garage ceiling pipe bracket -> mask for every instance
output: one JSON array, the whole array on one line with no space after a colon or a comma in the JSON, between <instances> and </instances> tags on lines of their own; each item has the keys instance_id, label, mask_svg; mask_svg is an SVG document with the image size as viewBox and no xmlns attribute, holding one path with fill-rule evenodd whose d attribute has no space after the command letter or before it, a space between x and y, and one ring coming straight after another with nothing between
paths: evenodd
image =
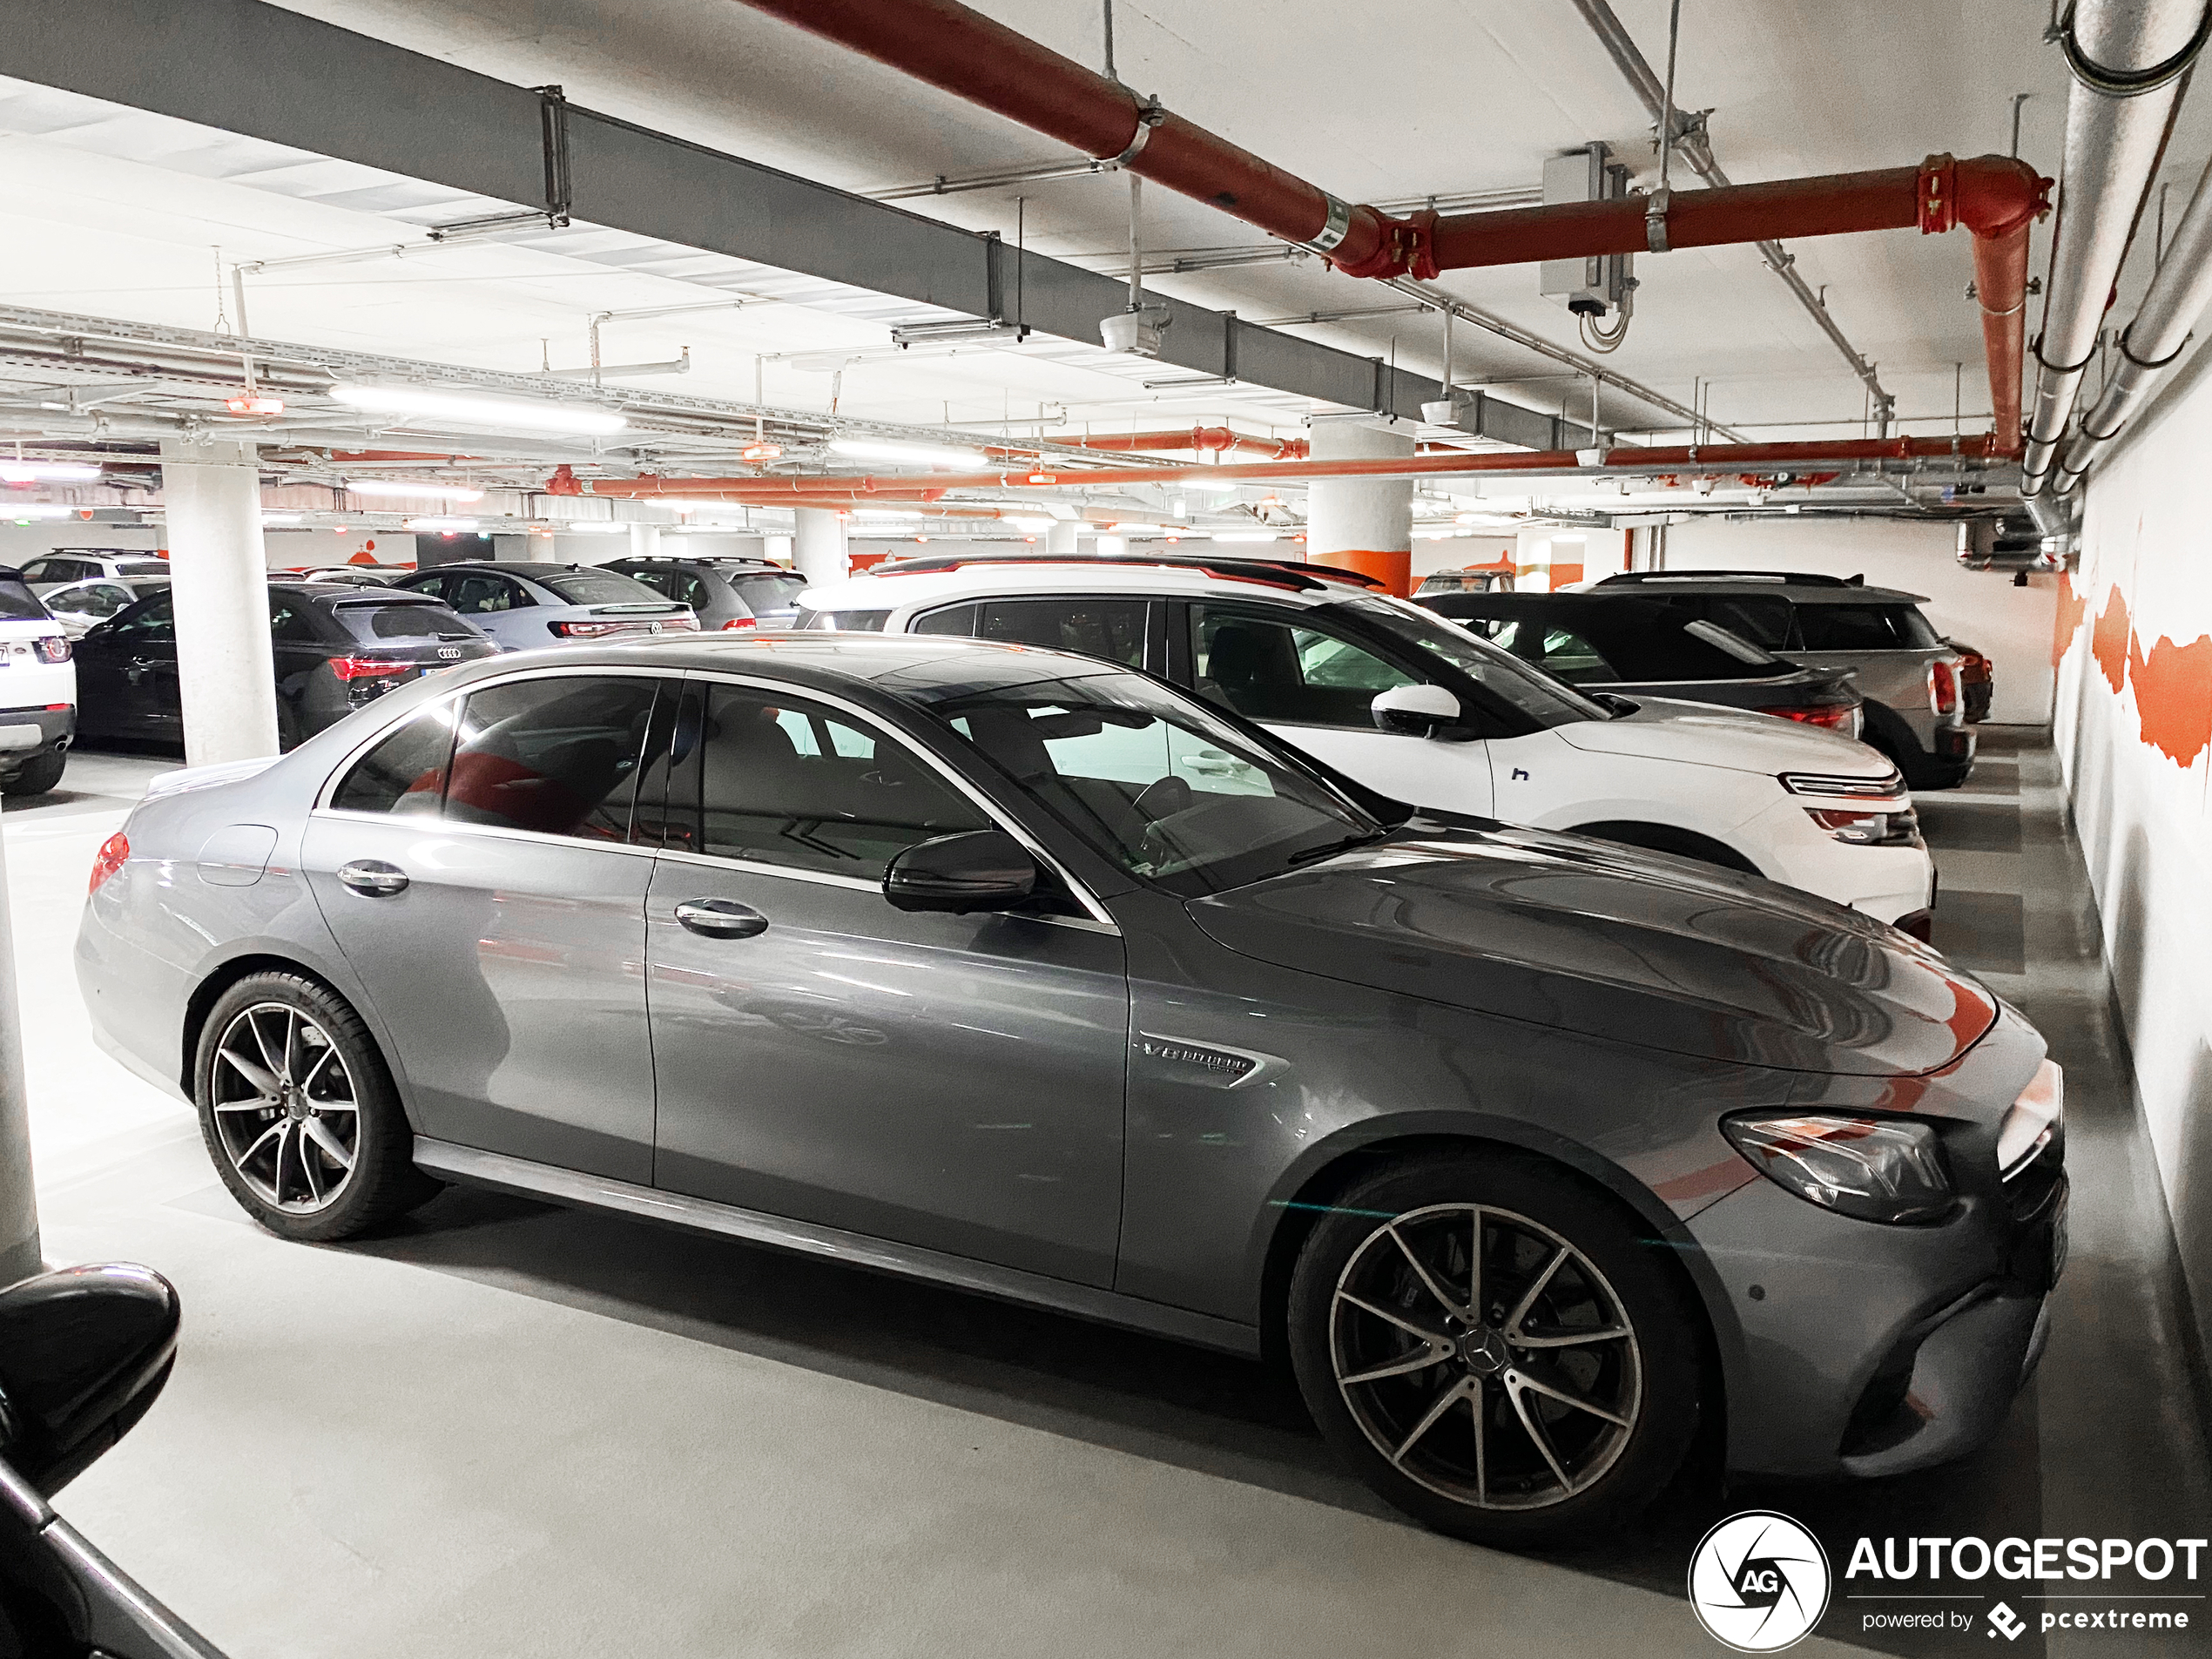
<instances>
[{"instance_id":1,"label":"garage ceiling pipe bracket","mask_svg":"<svg viewBox=\"0 0 2212 1659\"><path fill-rule=\"evenodd\" d=\"M455 236L526 225L561 230L570 226L572 198L567 100L561 84L550 84L533 89L540 98L541 137L543 160L544 204L542 209L479 217L436 226L428 231L434 243Z\"/></svg>"}]
</instances>

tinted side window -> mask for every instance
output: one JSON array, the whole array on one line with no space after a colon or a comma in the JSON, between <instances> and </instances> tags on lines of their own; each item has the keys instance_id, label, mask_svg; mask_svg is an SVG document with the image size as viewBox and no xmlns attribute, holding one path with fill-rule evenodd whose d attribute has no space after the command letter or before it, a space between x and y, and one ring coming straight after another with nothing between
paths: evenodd
<instances>
[{"instance_id":1,"label":"tinted side window","mask_svg":"<svg viewBox=\"0 0 2212 1659\"><path fill-rule=\"evenodd\" d=\"M909 632L962 637L973 636L980 607L975 603L945 606L917 617L910 624Z\"/></svg>"},{"instance_id":2,"label":"tinted side window","mask_svg":"<svg viewBox=\"0 0 2212 1659\"><path fill-rule=\"evenodd\" d=\"M1574 631L1554 625L1541 629L1540 664L1548 671L1575 685L1615 682L1621 678L1593 643Z\"/></svg>"},{"instance_id":3,"label":"tinted side window","mask_svg":"<svg viewBox=\"0 0 2212 1659\"><path fill-rule=\"evenodd\" d=\"M1841 605L1808 604L1797 607L1798 624L1804 651L1839 651L1923 649L1936 644L1932 629L1913 606L1889 604Z\"/></svg>"},{"instance_id":4,"label":"tinted side window","mask_svg":"<svg viewBox=\"0 0 2212 1659\"><path fill-rule=\"evenodd\" d=\"M523 608L532 603L516 584L503 577L475 573L446 578L448 606L461 615L489 614Z\"/></svg>"},{"instance_id":5,"label":"tinted side window","mask_svg":"<svg viewBox=\"0 0 2212 1659\"><path fill-rule=\"evenodd\" d=\"M614 568L666 597L675 597L673 580L677 573L664 567L649 565L634 567L625 565Z\"/></svg>"},{"instance_id":6,"label":"tinted side window","mask_svg":"<svg viewBox=\"0 0 2212 1659\"><path fill-rule=\"evenodd\" d=\"M921 841L952 833L991 827L985 814L897 739L806 699L730 685L693 687L673 747L680 752L695 728L700 763L690 772L694 797L680 780L672 793L696 800L696 817L672 812L669 843L711 855L878 881L892 856Z\"/></svg>"},{"instance_id":7,"label":"tinted side window","mask_svg":"<svg viewBox=\"0 0 2212 1659\"><path fill-rule=\"evenodd\" d=\"M1705 617L1724 629L1770 651L1791 645L1792 608L1790 601L1779 597L1728 595L1714 595L1704 600Z\"/></svg>"},{"instance_id":8,"label":"tinted side window","mask_svg":"<svg viewBox=\"0 0 2212 1659\"><path fill-rule=\"evenodd\" d=\"M982 605L978 637L1077 652L1131 667L1143 667L1150 605L1143 599L1054 597L1049 598L992 601Z\"/></svg>"},{"instance_id":9,"label":"tinted side window","mask_svg":"<svg viewBox=\"0 0 2212 1659\"><path fill-rule=\"evenodd\" d=\"M270 600L270 620L273 638L279 643L314 644L320 637L314 619L303 603L273 595Z\"/></svg>"},{"instance_id":10,"label":"tinted side window","mask_svg":"<svg viewBox=\"0 0 2212 1659\"><path fill-rule=\"evenodd\" d=\"M436 815L441 809L454 739L454 705L447 703L424 711L404 723L354 765L331 798L334 809L407 815Z\"/></svg>"},{"instance_id":11,"label":"tinted side window","mask_svg":"<svg viewBox=\"0 0 2212 1659\"><path fill-rule=\"evenodd\" d=\"M175 637L172 599L165 594L145 604L135 614L118 618L114 624L116 632L128 636L133 644L150 644L173 643Z\"/></svg>"},{"instance_id":12,"label":"tinted side window","mask_svg":"<svg viewBox=\"0 0 2212 1659\"><path fill-rule=\"evenodd\" d=\"M445 816L455 820L595 840L623 840L629 833L631 799L658 682L639 677L548 676L500 685L469 696L463 706L446 796Z\"/></svg>"},{"instance_id":13,"label":"tinted side window","mask_svg":"<svg viewBox=\"0 0 2212 1659\"><path fill-rule=\"evenodd\" d=\"M1410 676L1364 649L1332 633L1247 612L1203 604L1190 606L1195 690L1251 719L1298 725L1372 729L1372 700L1381 691L1417 683Z\"/></svg>"}]
</instances>

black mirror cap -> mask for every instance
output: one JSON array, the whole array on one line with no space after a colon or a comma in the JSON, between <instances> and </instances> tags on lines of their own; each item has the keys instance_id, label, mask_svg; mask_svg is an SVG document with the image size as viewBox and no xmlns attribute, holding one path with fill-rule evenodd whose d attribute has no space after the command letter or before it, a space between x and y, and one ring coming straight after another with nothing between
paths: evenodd
<instances>
[{"instance_id":1,"label":"black mirror cap","mask_svg":"<svg viewBox=\"0 0 2212 1659\"><path fill-rule=\"evenodd\" d=\"M965 913L1008 909L1026 901L1035 891L1039 873L1035 859L1014 837L1000 830L984 830L940 836L909 847L894 857L887 867L883 888L887 901L901 911Z\"/></svg>"},{"instance_id":2,"label":"black mirror cap","mask_svg":"<svg viewBox=\"0 0 2212 1659\"><path fill-rule=\"evenodd\" d=\"M140 1265L117 1264L71 1268L36 1276L0 1291L0 1456L43 1495L50 1498L119 1440L158 1398L173 1363L181 1318L179 1293L163 1276Z\"/></svg>"}]
</instances>

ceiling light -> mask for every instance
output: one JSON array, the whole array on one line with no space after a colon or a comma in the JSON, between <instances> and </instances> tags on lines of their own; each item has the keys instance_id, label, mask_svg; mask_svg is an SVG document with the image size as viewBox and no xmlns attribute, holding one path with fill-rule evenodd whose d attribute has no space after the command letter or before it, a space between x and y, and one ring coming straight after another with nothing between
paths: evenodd
<instances>
[{"instance_id":1,"label":"ceiling light","mask_svg":"<svg viewBox=\"0 0 2212 1659\"><path fill-rule=\"evenodd\" d=\"M418 517L403 521L402 529L409 531L447 532L475 531L481 521L475 518L454 517Z\"/></svg>"},{"instance_id":2,"label":"ceiling light","mask_svg":"<svg viewBox=\"0 0 2212 1659\"><path fill-rule=\"evenodd\" d=\"M1241 488L1239 482L1201 479L1186 480L1187 488L1204 493L1215 495L1232 494Z\"/></svg>"},{"instance_id":3,"label":"ceiling light","mask_svg":"<svg viewBox=\"0 0 2212 1659\"><path fill-rule=\"evenodd\" d=\"M1189 517L1189 506L1186 499L1179 496L1173 500L1170 508L1171 516L1178 519Z\"/></svg>"},{"instance_id":4,"label":"ceiling light","mask_svg":"<svg viewBox=\"0 0 2212 1659\"><path fill-rule=\"evenodd\" d=\"M1004 522L1015 528L1026 532L1039 533L1049 531L1056 521L1050 516L1007 516Z\"/></svg>"},{"instance_id":5,"label":"ceiling light","mask_svg":"<svg viewBox=\"0 0 2212 1659\"><path fill-rule=\"evenodd\" d=\"M925 515L917 509L857 509L854 516L865 519L894 520L905 520L920 519Z\"/></svg>"},{"instance_id":6,"label":"ceiling light","mask_svg":"<svg viewBox=\"0 0 2212 1659\"><path fill-rule=\"evenodd\" d=\"M1123 556L1127 552L1127 544L1121 537L1111 536L1101 536L1096 544L1097 556L1109 558Z\"/></svg>"},{"instance_id":7,"label":"ceiling light","mask_svg":"<svg viewBox=\"0 0 2212 1659\"><path fill-rule=\"evenodd\" d=\"M260 514L260 522L263 525L288 524L300 523L304 515L297 513L266 512Z\"/></svg>"},{"instance_id":8,"label":"ceiling light","mask_svg":"<svg viewBox=\"0 0 2212 1659\"><path fill-rule=\"evenodd\" d=\"M286 407L282 400L257 395L243 395L226 398L225 407L228 412L238 415L258 416L273 416L281 415Z\"/></svg>"},{"instance_id":9,"label":"ceiling light","mask_svg":"<svg viewBox=\"0 0 2212 1659\"><path fill-rule=\"evenodd\" d=\"M1272 543L1278 538L1276 531L1217 531L1212 533L1211 539L1217 543Z\"/></svg>"},{"instance_id":10,"label":"ceiling light","mask_svg":"<svg viewBox=\"0 0 2212 1659\"><path fill-rule=\"evenodd\" d=\"M329 395L337 401L364 411L412 415L468 425L597 435L611 435L626 428L626 418L612 410L577 403L482 396L416 387L343 384L333 388Z\"/></svg>"},{"instance_id":11,"label":"ceiling light","mask_svg":"<svg viewBox=\"0 0 2212 1659\"><path fill-rule=\"evenodd\" d=\"M609 534L627 533L629 523L604 521L577 521L574 522L556 522L555 528L558 534Z\"/></svg>"},{"instance_id":12,"label":"ceiling light","mask_svg":"<svg viewBox=\"0 0 2212 1659\"><path fill-rule=\"evenodd\" d=\"M781 446L774 443L761 442L746 446L740 453L740 459L746 462L762 462L779 458L783 453Z\"/></svg>"},{"instance_id":13,"label":"ceiling light","mask_svg":"<svg viewBox=\"0 0 2212 1659\"><path fill-rule=\"evenodd\" d=\"M719 500L658 498L656 504L666 507L678 513L718 512L742 513L745 509L744 504Z\"/></svg>"},{"instance_id":14,"label":"ceiling light","mask_svg":"<svg viewBox=\"0 0 2212 1659\"><path fill-rule=\"evenodd\" d=\"M50 519L71 516L78 509L65 505L51 503L18 503L0 505L0 516L20 523L34 519Z\"/></svg>"},{"instance_id":15,"label":"ceiling light","mask_svg":"<svg viewBox=\"0 0 2212 1659\"><path fill-rule=\"evenodd\" d=\"M346 481L343 486L349 493L365 496L429 498L472 502L482 500L485 491L475 488L401 480L364 479Z\"/></svg>"},{"instance_id":16,"label":"ceiling light","mask_svg":"<svg viewBox=\"0 0 2212 1659\"><path fill-rule=\"evenodd\" d=\"M1112 527L1116 532L1126 535L1150 535L1164 533L1166 527L1157 524L1131 522L1116 522Z\"/></svg>"},{"instance_id":17,"label":"ceiling light","mask_svg":"<svg viewBox=\"0 0 2212 1659\"><path fill-rule=\"evenodd\" d=\"M981 466L986 457L977 450L894 441L840 437L831 440L826 447L831 453L853 459L873 460L914 466Z\"/></svg>"},{"instance_id":18,"label":"ceiling light","mask_svg":"<svg viewBox=\"0 0 2212 1659\"><path fill-rule=\"evenodd\" d=\"M97 481L102 476L99 466L79 463L15 461L0 462L0 481L11 484L24 484L37 482L79 482Z\"/></svg>"}]
</instances>

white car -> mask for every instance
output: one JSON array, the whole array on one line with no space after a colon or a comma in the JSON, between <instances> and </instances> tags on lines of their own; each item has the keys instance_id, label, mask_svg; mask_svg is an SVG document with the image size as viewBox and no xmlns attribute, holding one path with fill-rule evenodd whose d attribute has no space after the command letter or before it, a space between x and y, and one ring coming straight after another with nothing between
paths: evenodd
<instances>
[{"instance_id":1,"label":"white car","mask_svg":"<svg viewBox=\"0 0 2212 1659\"><path fill-rule=\"evenodd\" d=\"M71 643L62 627L16 570L0 569L0 794L24 796L44 793L61 781L76 726L77 684Z\"/></svg>"},{"instance_id":2,"label":"white car","mask_svg":"<svg viewBox=\"0 0 2212 1659\"><path fill-rule=\"evenodd\" d=\"M799 597L801 628L963 635L1081 651L1150 671L1246 717L1372 790L1420 806L1534 827L1573 831L1703 860L1799 887L1926 937L1934 894L1934 873L1903 779L1888 759L1851 738L1772 717L1671 699L1586 695L1427 610L1357 584L1365 579L1286 562L1150 560L950 557L903 561L895 571L807 589Z\"/></svg>"},{"instance_id":3,"label":"white car","mask_svg":"<svg viewBox=\"0 0 2212 1659\"><path fill-rule=\"evenodd\" d=\"M41 595L60 585L103 577L166 577L170 567L166 558L152 553L111 549L58 549L27 562L21 569L21 577Z\"/></svg>"},{"instance_id":4,"label":"white car","mask_svg":"<svg viewBox=\"0 0 2212 1659\"><path fill-rule=\"evenodd\" d=\"M93 627L114 617L137 601L167 589L172 583L166 572L158 577L131 576L98 578L45 590L41 593L43 602L72 641L80 638Z\"/></svg>"}]
</instances>

